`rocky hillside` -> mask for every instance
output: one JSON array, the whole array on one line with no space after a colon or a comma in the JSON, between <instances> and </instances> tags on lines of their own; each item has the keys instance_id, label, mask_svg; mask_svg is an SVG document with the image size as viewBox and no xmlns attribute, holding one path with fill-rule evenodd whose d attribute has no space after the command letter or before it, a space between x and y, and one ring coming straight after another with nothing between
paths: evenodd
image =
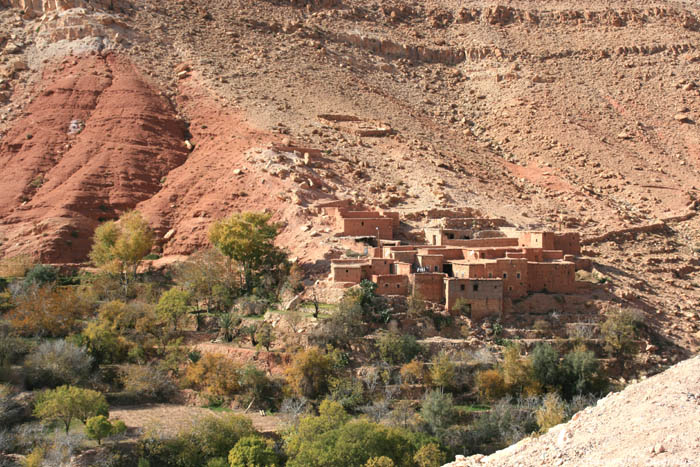
<instances>
[{"instance_id":1,"label":"rocky hillside","mask_svg":"<svg viewBox=\"0 0 700 467\"><path fill-rule=\"evenodd\" d=\"M586 299L550 305L554 311L594 313L612 304L625 304L644 310L662 333L652 347L672 342L691 352L698 346L697 306L700 302L700 227L696 214L700 137L697 127L700 7L690 2L550 2L391 1L295 0L290 1L210 0L0 0L0 165L4 170L0 193L0 256L31 254L46 262L84 262L95 226L132 207L143 211L160 236L158 253L166 256L187 254L205 245L210 221L241 209L270 210L286 226L280 240L295 257L321 271L345 249L329 221L312 208L317 200L350 198L371 207L390 207L402 212L407 236L424 223L426 209L467 207L488 216L501 216L519 228L579 229L606 285ZM660 364L671 363L675 357L659 354Z\"/></svg>"},{"instance_id":2,"label":"rocky hillside","mask_svg":"<svg viewBox=\"0 0 700 467\"><path fill-rule=\"evenodd\" d=\"M444 467L565 465L570 466L645 466L649 465L664 466L695 465L700 457L700 437L698 427L700 416L700 357L694 357L675 366L663 373L629 386L619 393L609 395L599 401L595 407L590 407L577 414L567 423L552 428L545 434L539 437L526 438L515 445L486 457L480 455L467 458L460 458Z\"/></svg>"}]
</instances>

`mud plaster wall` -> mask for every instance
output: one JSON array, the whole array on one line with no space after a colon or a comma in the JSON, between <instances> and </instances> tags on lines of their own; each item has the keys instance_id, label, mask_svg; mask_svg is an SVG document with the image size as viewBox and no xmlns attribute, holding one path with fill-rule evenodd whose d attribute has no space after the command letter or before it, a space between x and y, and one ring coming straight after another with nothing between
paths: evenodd
<instances>
[{"instance_id":1,"label":"mud plaster wall","mask_svg":"<svg viewBox=\"0 0 700 467\"><path fill-rule=\"evenodd\" d=\"M409 280L407 275L382 275L380 276L372 276L372 281L377 284L376 294L380 295L408 295L409 291Z\"/></svg>"},{"instance_id":2,"label":"mud plaster wall","mask_svg":"<svg viewBox=\"0 0 700 467\"><path fill-rule=\"evenodd\" d=\"M575 264L571 262L541 263L530 262L528 265L528 272L529 290L533 292L572 293L576 291L575 274Z\"/></svg>"},{"instance_id":3,"label":"mud plaster wall","mask_svg":"<svg viewBox=\"0 0 700 467\"><path fill-rule=\"evenodd\" d=\"M444 298L445 289L444 280L447 275L438 273L421 273L410 276L413 287L413 296L419 296L425 300L440 303Z\"/></svg>"}]
</instances>

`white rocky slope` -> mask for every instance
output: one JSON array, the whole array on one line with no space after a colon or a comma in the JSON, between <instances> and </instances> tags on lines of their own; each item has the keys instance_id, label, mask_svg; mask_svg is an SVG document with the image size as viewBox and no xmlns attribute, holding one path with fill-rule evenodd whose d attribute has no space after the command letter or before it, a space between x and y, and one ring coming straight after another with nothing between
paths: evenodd
<instances>
[{"instance_id":1,"label":"white rocky slope","mask_svg":"<svg viewBox=\"0 0 700 467\"><path fill-rule=\"evenodd\" d=\"M458 456L457 460L443 467L505 466L671 466L700 465L700 355L676 365L662 373L601 399L595 407L590 407L576 414L570 422L551 428L546 434L536 438L527 438L514 445L486 457L478 455L467 458Z\"/></svg>"}]
</instances>

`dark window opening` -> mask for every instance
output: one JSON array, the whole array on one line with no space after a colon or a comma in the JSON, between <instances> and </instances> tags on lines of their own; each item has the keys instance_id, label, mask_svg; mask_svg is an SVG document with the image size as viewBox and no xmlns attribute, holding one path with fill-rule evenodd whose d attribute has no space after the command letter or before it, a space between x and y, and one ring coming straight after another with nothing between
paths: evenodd
<instances>
[{"instance_id":1,"label":"dark window opening","mask_svg":"<svg viewBox=\"0 0 700 467\"><path fill-rule=\"evenodd\" d=\"M465 290L465 285L463 284L460 285L460 290L463 291Z\"/></svg>"},{"instance_id":2,"label":"dark window opening","mask_svg":"<svg viewBox=\"0 0 700 467\"><path fill-rule=\"evenodd\" d=\"M438 266L434 266L435 273L436 272L438 272L439 268Z\"/></svg>"},{"instance_id":3,"label":"dark window opening","mask_svg":"<svg viewBox=\"0 0 700 467\"><path fill-rule=\"evenodd\" d=\"M344 271L347 273L349 273L349 270L347 269Z\"/></svg>"},{"instance_id":4,"label":"dark window opening","mask_svg":"<svg viewBox=\"0 0 700 467\"><path fill-rule=\"evenodd\" d=\"M476 291L474 292L478 291L479 287L479 285L477 284L473 284L473 291Z\"/></svg>"},{"instance_id":5,"label":"dark window opening","mask_svg":"<svg viewBox=\"0 0 700 467\"><path fill-rule=\"evenodd\" d=\"M503 279L507 279L507 273L503 273Z\"/></svg>"},{"instance_id":6,"label":"dark window opening","mask_svg":"<svg viewBox=\"0 0 700 467\"><path fill-rule=\"evenodd\" d=\"M364 222L362 220L361 225L364 226Z\"/></svg>"},{"instance_id":7,"label":"dark window opening","mask_svg":"<svg viewBox=\"0 0 700 467\"><path fill-rule=\"evenodd\" d=\"M450 233L448 233L447 236L448 239L454 239L454 234Z\"/></svg>"},{"instance_id":8,"label":"dark window opening","mask_svg":"<svg viewBox=\"0 0 700 467\"><path fill-rule=\"evenodd\" d=\"M521 277L521 273L520 272L516 273L517 280L518 279L522 278Z\"/></svg>"},{"instance_id":9,"label":"dark window opening","mask_svg":"<svg viewBox=\"0 0 700 467\"><path fill-rule=\"evenodd\" d=\"M396 284L396 287L399 288L400 288L400 284Z\"/></svg>"}]
</instances>

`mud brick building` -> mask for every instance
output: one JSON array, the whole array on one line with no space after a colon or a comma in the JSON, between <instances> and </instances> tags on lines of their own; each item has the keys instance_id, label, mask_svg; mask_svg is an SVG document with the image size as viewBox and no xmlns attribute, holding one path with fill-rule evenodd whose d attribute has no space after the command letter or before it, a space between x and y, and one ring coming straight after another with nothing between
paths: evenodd
<instances>
[{"instance_id":1,"label":"mud brick building","mask_svg":"<svg viewBox=\"0 0 700 467\"><path fill-rule=\"evenodd\" d=\"M589 265L587 258L580 258L580 236L575 232L518 231L511 228L501 219L453 218L441 220L439 224L425 229L426 244L402 245L397 242L379 242L381 246L370 249L370 258L333 260L331 266L331 279L340 286L348 287L367 279L377 283L377 293L383 295L403 295L416 294L429 301L444 304L448 311L454 311L457 305L476 319L503 312L504 301L523 298L531 293L573 293L577 290L576 271ZM394 228L399 219L392 212L351 211L345 207L335 207L328 213L337 217L338 226L351 231L369 232L352 223L361 218L375 227L386 221L386 231L375 229L382 240L382 233Z\"/></svg>"}]
</instances>

